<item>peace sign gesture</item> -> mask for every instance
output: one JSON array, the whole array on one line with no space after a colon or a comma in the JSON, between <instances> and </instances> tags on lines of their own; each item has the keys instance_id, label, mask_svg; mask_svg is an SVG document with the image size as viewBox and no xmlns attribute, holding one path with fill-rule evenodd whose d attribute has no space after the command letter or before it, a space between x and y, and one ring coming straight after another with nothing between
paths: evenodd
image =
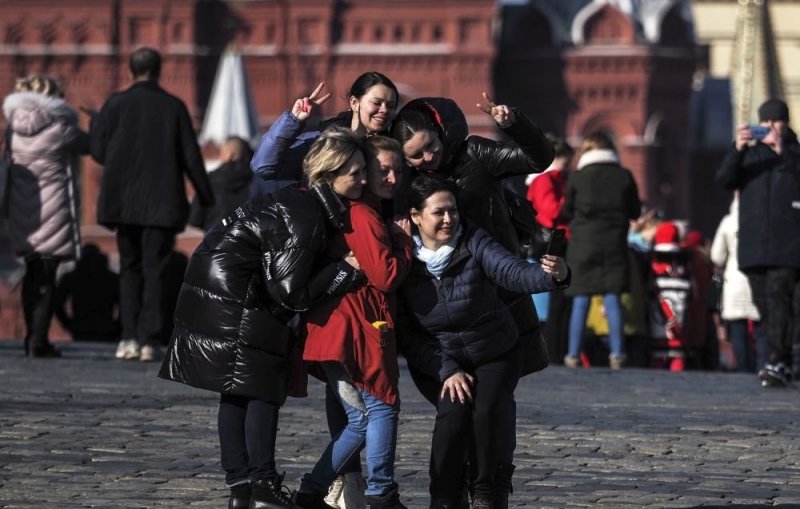
<instances>
[{"instance_id":1,"label":"peace sign gesture","mask_svg":"<svg viewBox=\"0 0 800 509\"><path fill-rule=\"evenodd\" d=\"M291 112L298 120L302 122L308 119L312 114L314 107L321 105L331 97L330 92L320 97L318 97L325 85L325 81L319 83L312 93L308 96L297 99L292 108Z\"/></svg>"},{"instance_id":2,"label":"peace sign gesture","mask_svg":"<svg viewBox=\"0 0 800 509\"><path fill-rule=\"evenodd\" d=\"M507 105L496 105L491 99L485 91L482 94L486 104L477 103L476 106L484 112L492 116L498 125L502 128L508 127L516 121L516 115Z\"/></svg>"}]
</instances>

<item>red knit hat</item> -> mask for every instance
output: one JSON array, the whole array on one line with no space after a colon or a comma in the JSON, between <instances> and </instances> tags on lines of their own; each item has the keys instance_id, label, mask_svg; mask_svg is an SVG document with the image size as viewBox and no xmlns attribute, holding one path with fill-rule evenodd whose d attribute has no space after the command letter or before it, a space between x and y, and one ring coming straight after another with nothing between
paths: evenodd
<instances>
[{"instance_id":1,"label":"red knit hat","mask_svg":"<svg viewBox=\"0 0 800 509\"><path fill-rule=\"evenodd\" d=\"M680 241L680 233L676 225L669 221L665 221L658 226L655 233L654 244L654 251L659 252L677 252L681 250Z\"/></svg>"}]
</instances>

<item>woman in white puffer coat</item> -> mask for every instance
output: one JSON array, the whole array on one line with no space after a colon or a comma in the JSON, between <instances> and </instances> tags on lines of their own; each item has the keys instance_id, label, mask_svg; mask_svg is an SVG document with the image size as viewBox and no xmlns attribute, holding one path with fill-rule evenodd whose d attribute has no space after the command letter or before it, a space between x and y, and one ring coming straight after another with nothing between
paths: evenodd
<instances>
[{"instance_id":1,"label":"woman in white puffer coat","mask_svg":"<svg viewBox=\"0 0 800 509\"><path fill-rule=\"evenodd\" d=\"M61 354L49 343L48 332L52 317L57 268L61 261L78 257L80 246L77 210L76 174L78 169L78 155L88 153L89 147L88 135L79 129L77 112L65 102L61 89L53 79L39 76L17 79L14 93L7 96L3 104L3 111L8 122L5 140L10 157L7 194L8 232L15 254L25 259L26 271L22 284L22 301L26 326L25 353L34 357L57 357Z\"/></svg>"},{"instance_id":2,"label":"woman in white puffer coat","mask_svg":"<svg viewBox=\"0 0 800 509\"><path fill-rule=\"evenodd\" d=\"M747 276L739 270L737 255L739 220L738 190L734 195L728 214L722 218L716 232L711 246L710 257L713 264L718 267L724 268L720 317L725 321L725 328L717 333L723 335L731 344L738 371L753 372L761 368L766 361L766 349L765 339L756 334L756 350L751 345L749 339L748 322L753 322L756 326L754 331L758 331L759 314L753 300Z\"/></svg>"}]
</instances>

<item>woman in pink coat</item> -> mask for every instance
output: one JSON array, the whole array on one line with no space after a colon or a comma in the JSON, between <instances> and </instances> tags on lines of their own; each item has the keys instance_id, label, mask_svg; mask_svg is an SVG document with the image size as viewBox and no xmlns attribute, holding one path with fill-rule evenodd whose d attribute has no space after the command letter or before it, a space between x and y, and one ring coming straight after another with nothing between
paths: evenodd
<instances>
[{"instance_id":1,"label":"woman in pink coat","mask_svg":"<svg viewBox=\"0 0 800 509\"><path fill-rule=\"evenodd\" d=\"M33 76L17 80L15 92L7 96L3 104L3 110L8 123L5 142L11 164L9 168L7 196L8 230L14 252L25 260L26 271L22 284L22 301L26 325L25 354L35 357L58 357L61 353L49 343L48 332L52 318L57 268L61 260L78 258L80 242L78 226L75 178L78 168L78 155L88 153L89 145L88 135L79 129L77 112L64 101L62 90L53 79L40 76Z\"/></svg>"}]
</instances>

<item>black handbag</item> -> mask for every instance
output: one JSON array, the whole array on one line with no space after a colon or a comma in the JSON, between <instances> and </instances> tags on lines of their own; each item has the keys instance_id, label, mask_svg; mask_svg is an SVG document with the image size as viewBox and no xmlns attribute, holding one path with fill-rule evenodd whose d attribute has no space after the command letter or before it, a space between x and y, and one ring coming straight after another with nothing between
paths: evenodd
<instances>
[{"instance_id":1,"label":"black handbag","mask_svg":"<svg viewBox=\"0 0 800 509\"><path fill-rule=\"evenodd\" d=\"M539 258L545 252L551 232L547 229L543 229L536 221L536 212L530 201L523 197L504 187L504 197L511 222L520 244L520 256Z\"/></svg>"}]
</instances>

